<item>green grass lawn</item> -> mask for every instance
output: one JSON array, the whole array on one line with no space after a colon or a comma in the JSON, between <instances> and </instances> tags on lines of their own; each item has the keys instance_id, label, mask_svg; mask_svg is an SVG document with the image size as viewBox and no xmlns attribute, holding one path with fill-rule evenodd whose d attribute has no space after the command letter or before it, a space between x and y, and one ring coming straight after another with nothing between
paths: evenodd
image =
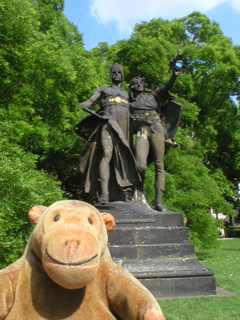
<instances>
[{"instance_id":1,"label":"green grass lawn","mask_svg":"<svg viewBox=\"0 0 240 320\"><path fill-rule=\"evenodd\" d=\"M198 298L184 299L164 300L159 302L165 316L167 320L219 320L223 319L234 320L240 320L240 239L234 239L232 240L220 240L220 245L216 250L206 251L197 251L196 253L198 258L201 263L215 272L216 282L217 286L234 293L236 295L229 297L210 297Z\"/></svg>"}]
</instances>

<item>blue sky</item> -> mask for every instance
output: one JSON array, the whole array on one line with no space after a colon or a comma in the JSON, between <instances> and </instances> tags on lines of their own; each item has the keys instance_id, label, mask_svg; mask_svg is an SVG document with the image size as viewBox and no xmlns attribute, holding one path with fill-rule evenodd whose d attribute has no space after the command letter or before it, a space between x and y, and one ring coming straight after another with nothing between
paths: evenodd
<instances>
[{"instance_id":1,"label":"blue sky","mask_svg":"<svg viewBox=\"0 0 240 320\"><path fill-rule=\"evenodd\" d=\"M169 0L167 1L159 0L84 0L65 0L65 14L70 22L74 23L82 34L86 50L90 50L98 45L99 42L107 41L109 45L111 45L122 39L128 39L131 35L134 25L143 21L148 21L154 18L159 18L171 20L175 18L181 18L196 10L206 14L212 21L212 19L219 23L224 35L232 39L234 45L240 45L240 0Z\"/></svg>"}]
</instances>

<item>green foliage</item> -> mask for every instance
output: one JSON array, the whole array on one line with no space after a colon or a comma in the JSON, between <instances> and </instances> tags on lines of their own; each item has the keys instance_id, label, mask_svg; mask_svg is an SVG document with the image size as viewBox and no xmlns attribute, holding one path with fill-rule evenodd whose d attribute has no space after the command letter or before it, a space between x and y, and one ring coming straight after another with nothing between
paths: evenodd
<instances>
[{"instance_id":1,"label":"green foliage","mask_svg":"<svg viewBox=\"0 0 240 320\"><path fill-rule=\"evenodd\" d=\"M2 201L2 206L0 210L0 260L2 265L6 265L21 255L31 228L27 218L27 212L35 204L49 204L64 197L61 187L68 193L66 182L78 164L78 159L81 152L82 142L74 132L74 128L84 115L77 103L86 99L100 82L100 75L98 75L90 54L83 49L82 37L77 30L64 16L62 10L64 4L62 0L44 1L16 0L2 0L0 4L0 69L1 73L0 92L0 118L1 124L0 147L0 190Z\"/></svg>"},{"instance_id":2,"label":"green foliage","mask_svg":"<svg viewBox=\"0 0 240 320\"><path fill-rule=\"evenodd\" d=\"M37 10L39 13L40 30L43 32L47 32L50 28L54 21L60 18L61 20L62 16L62 12L64 8L64 0L34 0Z\"/></svg>"},{"instance_id":3,"label":"green foliage","mask_svg":"<svg viewBox=\"0 0 240 320\"><path fill-rule=\"evenodd\" d=\"M0 146L0 195L1 199L0 216L0 266L1 268L14 261L22 254L28 239L29 234L32 229L28 221L27 214L30 209L33 205L40 204L47 206L56 201L63 199L63 192L61 191L60 184L55 178L42 171L36 170L36 160L37 156L27 153L20 147L10 143L7 138L1 135Z\"/></svg>"},{"instance_id":4,"label":"green foliage","mask_svg":"<svg viewBox=\"0 0 240 320\"><path fill-rule=\"evenodd\" d=\"M200 109L197 125L195 127L196 136L200 139L204 148L205 163L210 169L221 168L227 178L232 181L239 178L239 155L237 150L239 150L239 123L240 119L239 110L235 103L232 101L232 97L239 95L239 88L240 84L239 80L240 60L236 53L236 49L232 44L231 40L223 35L218 25L214 21L213 23L205 16L196 12L180 20L182 24L186 27L188 38L187 44L182 50L183 54L190 59L190 72L192 79L194 91L190 101L196 103Z\"/></svg>"},{"instance_id":5,"label":"green foliage","mask_svg":"<svg viewBox=\"0 0 240 320\"><path fill-rule=\"evenodd\" d=\"M78 159L82 143L74 132L74 127L83 116L83 111L77 106L78 101L84 101L100 83L100 77L93 63L91 55L84 50L81 36L77 30L64 16L62 11L63 1L39 1L33 2L25 0L11 0L11 6L2 5L2 13L4 18L2 23L3 39L0 49L0 69L3 69L3 80L0 84L1 102L0 106L4 118L2 126L13 142L21 146L26 150L38 155L37 168L46 170L57 175L63 182L71 173L73 167L77 167ZM21 35L15 42L14 29L19 27ZM26 20L24 24L18 13L20 6ZM43 16L50 23L44 24L42 20ZM44 10L49 11L50 17L48 15ZM8 19L11 15L14 19Z\"/></svg>"}]
</instances>

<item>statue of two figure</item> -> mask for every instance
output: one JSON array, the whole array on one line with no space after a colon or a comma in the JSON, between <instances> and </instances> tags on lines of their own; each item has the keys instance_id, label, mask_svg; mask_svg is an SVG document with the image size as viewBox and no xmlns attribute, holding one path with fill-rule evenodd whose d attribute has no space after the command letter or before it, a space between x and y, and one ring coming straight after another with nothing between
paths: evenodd
<instances>
[{"instance_id":1,"label":"statue of two figure","mask_svg":"<svg viewBox=\"0 0 240 320\"><path fill-rule=\"evenodd\" d=\"M144 78L136 77L132 79L129 92L123 90L124 76L122 66L115 62L111 67L110 72L111 87L101 87L95 90L94 94L86 101L80 104L84 110L92 114L80 122L77 128L77 133L82 137L88 140L80 160L80 167L81 178L85 183L85 194L89 194L100 203L104 204L110 201L120 201L135 200L139 198L139 194L143 195L144 187L145 173L148 165L153 161L155 166L155 188L156 196L155 209L162 212L167 210L162 203L162 198L165 184L164 163L164 155L168 146L177 146L174 137L181 119L182 111L182 106L173 101L173 97L169 93L179 73L184 72L185 63L180 68L176 66L176 61L184 59L180 56L171 61L172 76L167 83L145 94L147 85ZM98 101L100 105L98 112L93 112L90 108ZM136 133L135 148L133 144L133 137Z\"/></svg>"}]
</instances>

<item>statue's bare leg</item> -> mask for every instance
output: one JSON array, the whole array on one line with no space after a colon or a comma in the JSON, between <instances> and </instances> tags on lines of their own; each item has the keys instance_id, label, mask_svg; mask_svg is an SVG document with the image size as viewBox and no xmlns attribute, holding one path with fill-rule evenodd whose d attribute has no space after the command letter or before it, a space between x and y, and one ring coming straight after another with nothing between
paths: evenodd
<instances>
[{"instance_id":1,"label":"statue's bare leg","mask_svg":"<svg viewBox=\"0 0 240 320\"><path fill-rule=\"evenodd\" d=\"M158 211L167 211L167 208L163 207L162 200L165 183L164 162L165 144L165 140L164 131L162 125L159 123L155 123L154 128L153 126L153 131L151 134L150 141L151 149L153 153L153 157L155 168L155 193L156 191L155 209Z\"/></svg>"},{"instance_id":2,"label":"statue's bare leg","mask_svg":"<svg viewBox=\"0 0 240 320\"><path fill-rule=\"evenodd\" d=\"M110 163L112 156L113 149L113 145L111 137L107 129L107 125L105 125L102 129L101 140L102 148L103 152L99 167L100 175L101 191L101 195L98 200L99 203L105 203L109 202L109 193L108 186L110 175Z\"/></svg>"},{"instance_id":3,"label":"statue's bare leg","mask_svg":"<svg viewBox=\"0 0 240 320\"><path fill-rule=\"evenodd\" d=\"M144 189L144 186L145 174L147 167L147 159L149 152L149 148L148 133L146 128L142 127L138 132L136 138L135 150L136 156L136 161L139 172L141 176L142 184L140 190L141 191L145 190Z\"/></svg>"}]
</instances>

